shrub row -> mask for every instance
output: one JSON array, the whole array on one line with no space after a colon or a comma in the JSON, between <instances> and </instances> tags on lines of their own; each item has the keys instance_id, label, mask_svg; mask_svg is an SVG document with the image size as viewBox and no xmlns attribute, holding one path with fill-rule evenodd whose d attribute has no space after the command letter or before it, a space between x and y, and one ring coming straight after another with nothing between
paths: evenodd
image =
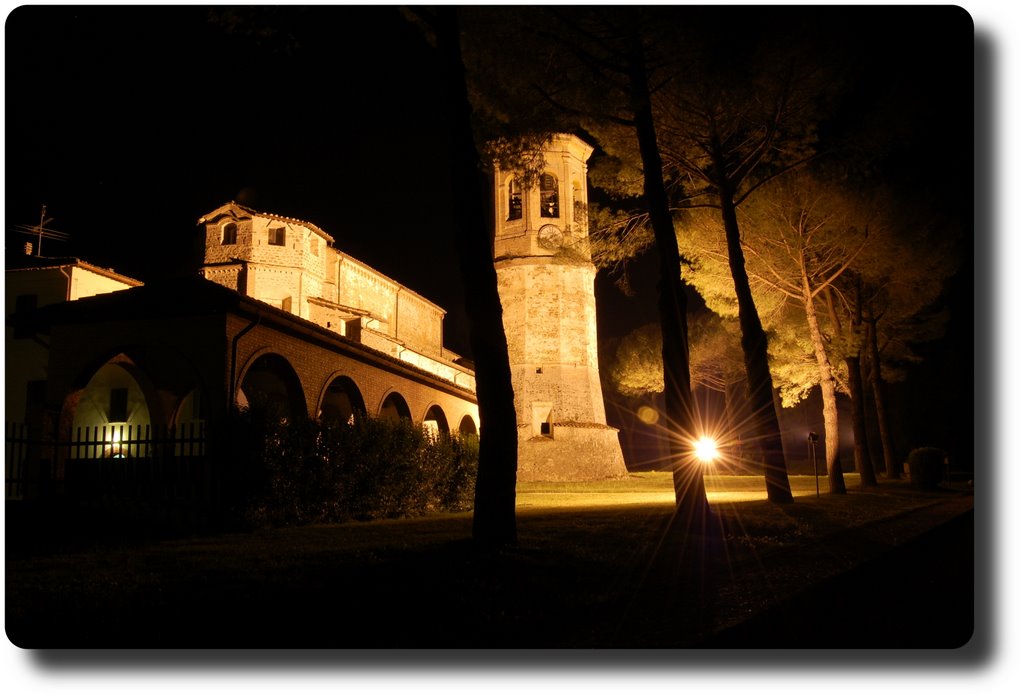
<instances>
[{"instance_id":1,"label":"shrub row","mask_svg":"<svg viewBox=\"0 0 1024 699\"><path fill-rule=\"evenodd\" d=\"M430 512L461 511L472 509L478 459L477 437L445 434L431 436L408 420L390 420L358 416L349 424L322 424L312 420L291 420L286 423L246 411L240 415L237 434L243 449L244 500L241 516L250 526L281 526L422 515Z\"/></svg>"}]
</instances>

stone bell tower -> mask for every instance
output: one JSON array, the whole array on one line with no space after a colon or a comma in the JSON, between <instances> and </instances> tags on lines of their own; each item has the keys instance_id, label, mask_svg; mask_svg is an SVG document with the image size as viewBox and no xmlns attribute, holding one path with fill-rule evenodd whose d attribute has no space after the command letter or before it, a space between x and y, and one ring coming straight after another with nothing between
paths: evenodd
<instances>
[{"instance_id":1,"label":"stone bell tower","mask_svg":"<svg viewBox=\"0 0 1024 699\"><path fill-rule=\"evenodd\" d=\"M616 428L608 427L599 376L594 282L596 271L591 259L587 218L587 160L594 149L576 136L555 133L544 146L544 172L531 187L523 187L514 174L495 165L493 173L495 232L494 256L516 402L519 450L519 479L525 481L577 481L626 476L626 470Z\"/></svg>"}]
</instances>

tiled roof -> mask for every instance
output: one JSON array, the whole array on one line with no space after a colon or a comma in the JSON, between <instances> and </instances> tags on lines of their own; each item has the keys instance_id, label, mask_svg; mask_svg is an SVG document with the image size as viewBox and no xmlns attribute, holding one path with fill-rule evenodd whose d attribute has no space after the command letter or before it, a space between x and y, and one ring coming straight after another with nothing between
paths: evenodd
<instances>
[{"instance_id":1,"label":"tiled roof","mask_svg":"<svg viewBox=\"0 0 1024 699\"><path fill-rule=\"evenodd\" d=\"M6 271L23 271L42 270L73 266L98 274L123 283L129 286L141 286L143 282L119 273L112 269L100 267L75 257L50 257L20 256L6 262Z\"/></svg>"},{"instance_id":2,"label":"tiled roof","mask_svg":"<svg viewBox=\"0 0 1024 699\"><path fill-rule=\"evenodd\" d=\"M231 201L226 204L205 215L198 220L199 225L210 220L211 215L221 212L229 207L237 208L252 216L257 216L273 220L300 225L309 229L317 233L333 244L334 238L329 234L314 224L298 219L267 212L260 212L247 206L238 203L234 201Z\"/></svg>"}]
</instances>

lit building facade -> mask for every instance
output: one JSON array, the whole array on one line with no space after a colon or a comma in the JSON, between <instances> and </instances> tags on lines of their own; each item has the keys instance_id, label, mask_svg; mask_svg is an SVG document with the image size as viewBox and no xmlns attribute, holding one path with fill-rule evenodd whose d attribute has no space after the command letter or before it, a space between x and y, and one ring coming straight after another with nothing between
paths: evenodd
<instances>
[{"instance_id":1,"label":"lit building facade","mask_svg":"<svg viewBox=\"0 0 1024 699\"><path fill-rule=\"evenodd\" d=\"M232 201L198 219L205 241L202 274L207 279L309 321L339 334L475 391L474 375L459 363L461 357L443 347L443 322L445 310L413 291L332 246L335 239L314 224L274 214L258 212Z\"/></svg>"}]
</instances>

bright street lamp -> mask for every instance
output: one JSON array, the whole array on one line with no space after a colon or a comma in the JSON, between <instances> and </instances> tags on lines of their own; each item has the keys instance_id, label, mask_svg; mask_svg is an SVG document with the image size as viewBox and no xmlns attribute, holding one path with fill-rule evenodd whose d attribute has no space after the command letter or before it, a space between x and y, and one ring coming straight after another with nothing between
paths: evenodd
<instances>
[{"instance_id":1,"label":"bright street lamp","mask_svg":"<svg viewBox=\"0 0 1024 699\"><path fill-rule=\"evenodd\" d=\"M695 455L701 461L705 463L709 463L718 458L719 452L717 442L711 437L704 436L694 442Z\"/></svg>"}]
</instances>

